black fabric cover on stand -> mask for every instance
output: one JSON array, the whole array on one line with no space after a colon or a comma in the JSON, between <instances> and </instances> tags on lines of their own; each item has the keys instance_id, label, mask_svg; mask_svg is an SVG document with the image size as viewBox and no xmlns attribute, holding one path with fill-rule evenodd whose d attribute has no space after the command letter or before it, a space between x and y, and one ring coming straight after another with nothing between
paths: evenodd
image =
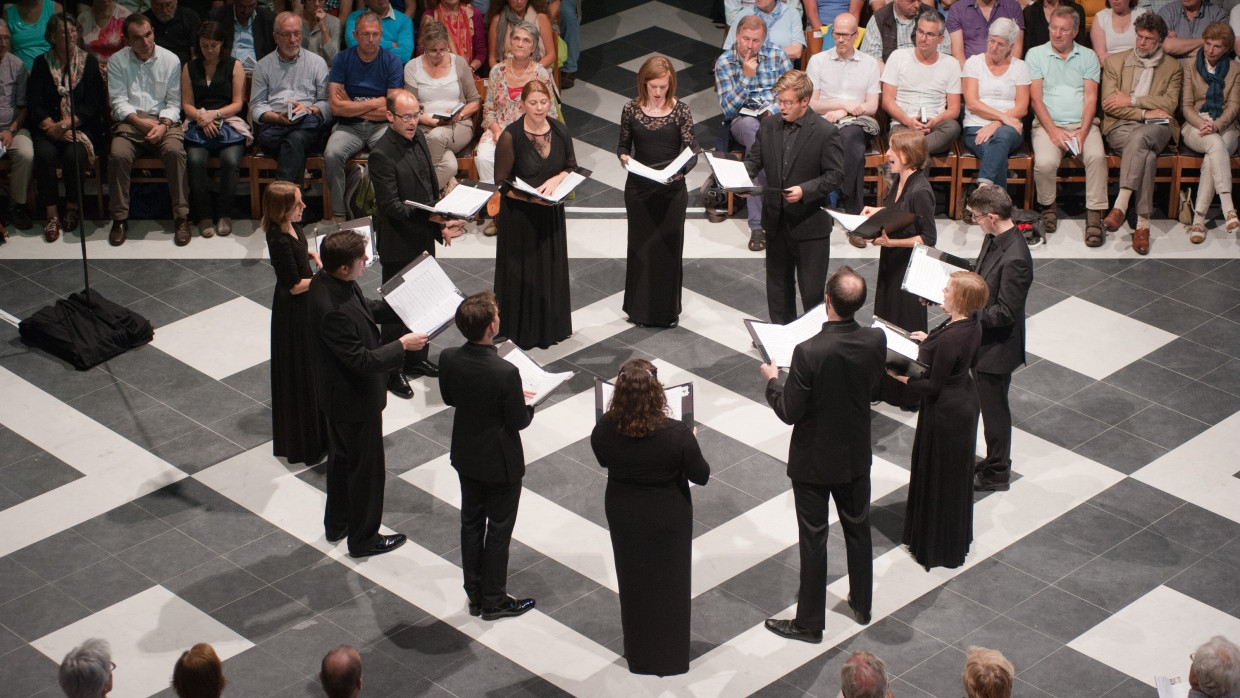
<instances>
[{"instance_id":1,"label":"black fabric cover on stand","mask_svg":"<svg viewBox=\"0 0 1240 698\"><path fill-rule=\"evenodd\" d=\"M39 310L19 323L19 331L23 342L30 346L39 348L67 361L79 370L86 370L133 348L151 342L154 333L151 323L144 317L117 304L88 289L71 295Z\"/></svg>"}]
</instances>

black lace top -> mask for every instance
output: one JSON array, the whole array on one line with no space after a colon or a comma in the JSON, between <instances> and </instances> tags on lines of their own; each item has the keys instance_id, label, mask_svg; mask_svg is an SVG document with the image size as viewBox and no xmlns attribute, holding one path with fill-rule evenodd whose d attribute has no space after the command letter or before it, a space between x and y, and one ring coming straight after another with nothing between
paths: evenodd
<instances>
[{"instance_id":1,"label":"black lace top","mask_svg":"<svg viewBox=\"0 0 1240 698\"><path fill-rule=\"evenodd\" d=\"M635 101L630 101L623 108L621 118L621 131L617 154L630 156L643 164L656 169L668 165L687 147L696 148L693 130L693 120L689 107L679 100L668 115L656 117L648 116ZM696 165L696 157L688 162L682 172L688 172Z\"/></svg>"}]
</instances>

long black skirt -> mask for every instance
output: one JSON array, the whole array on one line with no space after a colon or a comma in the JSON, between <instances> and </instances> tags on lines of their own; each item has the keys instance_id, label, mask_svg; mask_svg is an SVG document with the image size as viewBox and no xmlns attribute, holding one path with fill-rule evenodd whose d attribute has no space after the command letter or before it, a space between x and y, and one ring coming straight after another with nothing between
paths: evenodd
<instances>
[{"instance_id":1,"label":"long black skirt","mask_svg":"<svg viewBox=\"0 0 1240 698\"><path fill-rule=\"evenodd\" d=\"M626 181L625 200L628 222L627 268L623 308L632 323L666 326L678 321L681 310L682 270L685 218L688 197L686 183L682 180L665 185L631 174Z\"/></svg>"},{"instance_id":2,"label":"long black skirt","mask_svg":"<svg viewBox=\"0 0 1240 698\"><path fill-rule=\"evenodd\" d=\"M321 460L326 450L327 440L326 423L318 405L312 356L313 342L309 327L307 294L292 294L277 285L275 289L271 317L271 357L270 361L273 439L273 454L285 458L291 463L315 464Z\"/></svg>"},{"instance_id":3,"label":"long black skirt","mask_svg":"<svg viewBox=\"0 0 1240 698\"><path fill-rule=\"evenodd\" d=\"M572 336L572 328L565 213L562 206L548 206L516 200L506 196L501 198L501 209L497 219L498 238L496 251L495 288L501 323L500 333L522 348L546 348Z\"/></svg>"}]
</instances>

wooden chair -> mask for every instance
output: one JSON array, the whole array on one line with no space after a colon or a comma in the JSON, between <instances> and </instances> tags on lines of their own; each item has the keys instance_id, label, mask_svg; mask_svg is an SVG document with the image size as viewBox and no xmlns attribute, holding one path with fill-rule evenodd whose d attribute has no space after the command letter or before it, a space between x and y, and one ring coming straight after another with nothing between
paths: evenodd
<instances>
[{"instance_id":1,"label":"wooden chair","mask_svg":"<svg viewBox=\"0 0 1240 698\"><path fill-rule=\"evenodd\" d=\"M812 56L823 51L823 37L819 31L812 29L805 29L805 39L806 39L800 61L801 69L804 70Z\"/></svg>"},{"instance_id":2,"label":"wooden chair","mask_svg":"<svg viewBox=\"0 0 1240 698\"><path fill-rule=\"evenodd\" d=\"M477 169L474 152L481 135L482 110L481 105L473 117L474 127L474 134L469 144L464 151L468 155L457 155L458 171L466 173L466 178L477 181L480 176ZM487 89L487 81L482 79L475 79L475 84L481 99L481 103L485 104Z\"/></svg>"},{"instance_id":3,"label":"wooden chair","mask_svg":"<svg viewBox=\"0 0 1240 698\"><path fill-rule=\"evenodd\" d=\"M242 159L243 167L248 167L251 208L251 217L256 220L262 220L261 195L266 186L276 181L274 173L278 166L276 158L264 155L256 143L253 153ZM330 199L327 190L324 161L321 155L307 156L305 166L311 173L306 179L306 183L320 183L324 193L324 218L330 219Z\"/></svg>"},{"instance_id":4,"label":"wooden chair","mask_svg":"<svg viewBox=\"0 0 1240 698\"><path fill-rule=\"evenodd\" d=\"M1028 142L1023 142L1018 150L1008 158L1007 170L1014 172L1019 176L1015 177L1009 176L1007 181L1009 189L1015 183L1024 187L1024 208L1031 209L1034 197L1033 156ZM963 139L957 143L959 149L958 174L953 183L952 201L955 202L954 217L959 218L963 213L960 200L965 184L974 183L980 166L980 159L964 146Z\"/></svg>"},{"instance_id":5,"label":"wooden chair","mask_svg":"<svg viewBox=\"0 0 1240 698\"><path fill-rule=\"evenodd\" d=\"M874 184L876 195L875 207L881 207L885 198L886 188L886 181L881 172L881 167L887 160L886 156L887 146L885 137L881 133L870 138L870 143L865 156L863 182Z\"/></svg>"},{"instance_id":6,"label":"wooden chair","mask_svg":"<svg viewBox=\"0 0 1240 698\"><path fill-rule=\"evenodd\" d=\"M1204 155L1193 150L1181 141L1177 152L1172 183L1171 198L1172 218L1178 217L1179 193L1184 184L1199 184L1202 176L1201 170L1204 165ZM1230 159L1233 181L1240 181L1240 156L1235 156Z\"/></svg>"},{"instance_id":7,"label":"wooden chair","mask_svg":"<svg viewBox=\"0 0 1240 698\"><path fill-rule=\"evenodd\" d=\"M926 170L927 180L932 183L940 182L948 184L951 198L947 206L947 216L953 218L957 217L955 196L957 192L958 169L960 154L960 149L957 142L953 142L945 153L938 155L931 155Z\"/></svg>"},{"instance_id":8,"label":"wooden chair","mask_svg":"<svg viewBox=\"0 0 1240 698\"><path fill-rule=\"evenodd\" d=\"M107 215L103 194L104 188L103 167L104 162L97 156L90 159L87 163L87 168L82 177L82 184L93 180L95 187L95 194L96 212L99 217L106 219ZM49 204L37 201L37 191L33 176L28 187L26 209L36 219L41 217L38 213L41 208ZM0 178L7 182L11 174L11 160L5 158L0 160ZM60 180L65 179L69 174L58 168L57 173ZM87 198L85 191L83 191L83 199Z\"/></svg>"}]
</instances>

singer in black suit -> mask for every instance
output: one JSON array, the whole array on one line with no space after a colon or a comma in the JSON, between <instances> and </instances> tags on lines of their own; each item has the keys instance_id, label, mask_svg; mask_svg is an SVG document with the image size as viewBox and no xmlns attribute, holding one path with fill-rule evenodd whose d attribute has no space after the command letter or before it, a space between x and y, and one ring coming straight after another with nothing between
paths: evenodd
<instances>
[{"instance_id":1,"label":"singer in black suit","mask_svg":"<svg viewBox=\"0 0 1240 698\"><path fill-rule=\"evenodd\" d=\"M821 642L825 619L827 569L828 501L834 497L845 539L850 592L847 600L856 621L863 624L869 623L872 597L872 556L869 520L871 449L870 404L885 373L886 341L881 329L861 327L852 317L866 300L866 281L848 266L842 266L827 280L825 301L828 320L820 333L795 347L789 375L784 385L779 384L779 370L773 362L760 368L767 381L766 398L781 420L793 426L787 473L792 482L799 529L800 581L796 619L768 619L765 626L777 635L813 643Z\"/></svg>"},{"instance_id":2,"label":"singer in black suit","mask_svg":"<svg viewBox=\"0 0 1240 698\"><path fill-rule=\"evenodd\" d=\"M450 246L452 237L460 234L464 220L449 221L407 203L413 201L429 205L437 202L439 189L426 141L418 125L417 113L421 110L417 98L404 90L394 92L387 97L389 127L370 154L368 164L378 210L372 218L380 261L382 279L385 283L423 253L435 256L435 242ZM405 355L403 367L389 374L388 389L398 397L411 398L414 393L404 375L434 377L438 375L438 367L428 359L429 345ZM410 330L398 320L383 324L383 341L392 341Z\"/></svg>"},{"instance_id":3,"label":"singer in black suit","mask_svg":"<svg viewBox=\"0 0 1240 698\"><path fill-rule=\"evenodd\" d=\"M803 312L818 304L827 275L833 219L821 208L829 202L829 193L839 188L843 178L842 147L837 127L807 108L814 88L804 72L793 69L780 77L775 86L781 118L763 118L756 138L745 157L745 164L751 178L764 170L768 186L781 189L763 194L762 225L767 235L766 264L767 298L771 323L785 324L796 319L796 290L799 285Z\"/></svg>"},{"instance_id":4,"label":"singer in black suit","mask_svg":"<svg viewBox=\"0 0 1240 698\"><path fill-rule=\"evenodd\" d=\"M520 431L531 423L534 408L526 405L519 369L499 356L493 340L499 329L500 316L493 292L485 291L467 297L457 309L454 323L468 341L460 347L447 349L441 353L440 391L445 404L455 407L450 453L451 465L457 470L461 488L461 540L464 583L471 615L490 620L520 615L535 607L534 599L515 599L507 594L506 583L510 541L516 519L525 467Z\"/></svg>"},{"instance_id":5,"label":"singer in black suit","mask_svg":"<svg viewBox=\"0 0 1240 698\"><path fill-rule=\"evenodd\" d=\"M315 340L314 350L319 403L328 421L329 457L324 525L327 539L333 543L347 536L349 553L356 558L388 552L404 543L405 535L379 535L386 473L381 414L386 405L385 374L400 365L405 351L420 349L427 341L426 335L407 333L394 342L383 344L376 323L397 317L386 302L366 299L356 281L365 273L366 249L364 236L353 230L342 230L327 236L319 252L324 267L311 279L308 293L311 335Z\"/></svg>"},{"instance_id":6,"label":"singer in black suit","mask_svg":"<svg viewBox=\"0 0 1240 698\"><path fill-rule=\"evenodd\" d=\"M985 280L989 290L989 300L979 316L982 327L982 338L976 366L976 379L987 451L986 458L978 464L974 486L977 491L1008 490L1011 465L1011 414L1008 398L1012 372L1025 362L1025 304L1034 277L1031 255L1023 234L1012 222L1012 201L1005 189L994 185L982 185L969 197L968 205L976 221L986 235L976 264L976 272Z\"/></svg>"}]
</instances>

